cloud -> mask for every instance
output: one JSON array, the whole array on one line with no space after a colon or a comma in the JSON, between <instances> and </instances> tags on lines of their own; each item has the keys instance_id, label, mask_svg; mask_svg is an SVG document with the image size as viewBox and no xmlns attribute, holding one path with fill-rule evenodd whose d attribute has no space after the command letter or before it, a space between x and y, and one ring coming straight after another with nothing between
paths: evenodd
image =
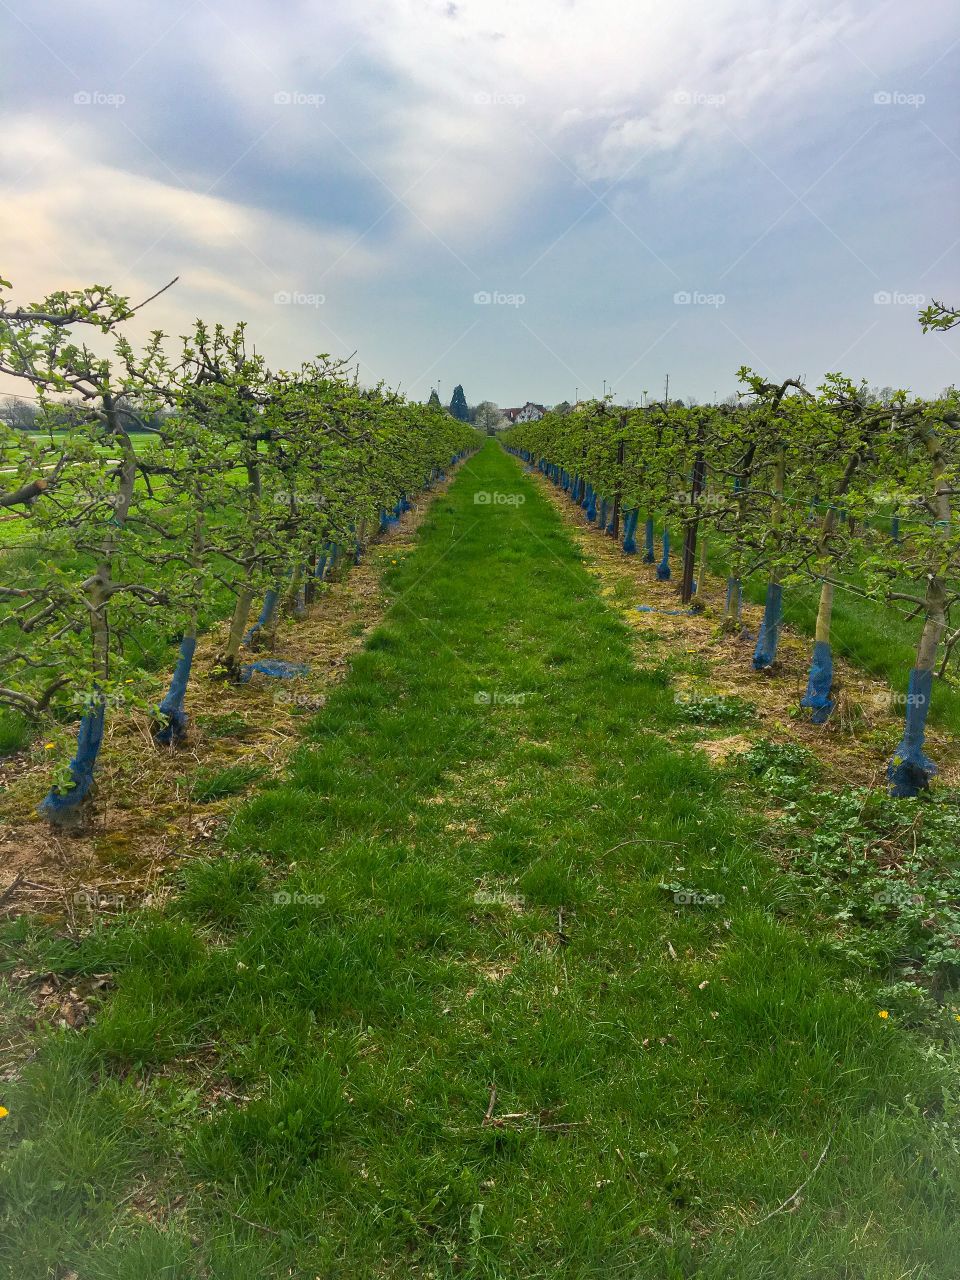
<instances>
[{"instance_id":1,"label":"cloud","mask_svg":"<svg viewBox=\"0 0 960 1280\"><path fill-rule=\"evenodd\" d=\"M811 318L849 270L849 316L824 345L838 352L873 322L854 307L877 287L870 273L884 271L903 289L937 260L939 278L955 264L946 195L955 160L941 142L949 103L920 114L876 111L872 99L877 89L935 92L946 80L953 21L949 0L928 0L924 22L887 0L680 0L669 8L648 0L527 0L379 0L376 6L296 0L279 16L254 0L176 0L161 13L145 0L128 0L118 24L112 0L67 9L55 0L13 0L5 136L11 156L3 205L7 271L22 294L98 278L143 296L178 271L183 283L157 303L158 323L183 327L192 314L250 316L288 362L318 345L359 350L392 381L408 381L465 332L451 359L480 378L511 369L506 399L550 399L550 390L522 382L590 365L623 347L622 369L655 342L656 357L698 379L703 347L689 355L670 300L677 287L709 290L736 263L723 288L780 315L785 339L810 344ZM717 349L732 371L750 346L773 364L782 358L765 317L760 337L728 309L722 323L743 337L739 346L716 319ZM469 300L477 289L521 290L532 299L522 318L488 314L475 331ZM323 292L324 306L276 314L275 291ZM122 107L73 104L77 90L125 95ZM936 190L939 198L916 211L915 190Z\"/></svg>"}]
</instances>

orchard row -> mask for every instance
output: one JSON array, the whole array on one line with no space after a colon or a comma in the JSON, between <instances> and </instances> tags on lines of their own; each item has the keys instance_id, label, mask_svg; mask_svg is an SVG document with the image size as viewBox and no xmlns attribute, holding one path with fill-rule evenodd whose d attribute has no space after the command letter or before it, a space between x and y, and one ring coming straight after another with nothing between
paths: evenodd
<instances>
[{"instance_id":1,"label":"orchard row","mask_svg":"<svg viewBox=\"0 0 960 1280\"><path fill-rule=\"evenodd\" d=\"M908 797L926 788L936 768L923 750L933 679L945 676L960 630L951 627L951 611L960 595L960 527L950 512L960 469L960 400L955 393L937 401L916 400L901 391L882 404L840 375L831 375L815 394L794 378L774 386L743 367L738 405L686 407L678 401L627 410L596 401L513 428L504 435L506 446L566 490L606 534L622 540L623 551L656 563L655 529L664 529L658 577L670 578L670 536L681 550L680 594L683 604L693 601L699 548L702 572L708 535L722 545L729 568L724 627L739 631L743 582L760 573L767 582L764 616L752 659L757 670L770 669L776 661L784 590L813 583L820 593L804 708L815 722L824 723L834 710L831 616L836 590L847 590L918 618L919 634L915 663L907 678L905 734L888 768L894 793Z\"/></svg>"},{"instance_id":2,"label":"orchard row","mask_svg":"<svg viewBox=\"0 0 960 1280\"><path fill-rule=\"evenodd\" d=\"M159 331L139 350L123 334L137 309L107 287L57 293L29 307L0 300L0 371L21 380L39 405L31 433L0 424L0 543L0 704L34 720L80 714L76 757L59 771L41 811L56 824L75 822L90 794L107 711L144 684L145 666L173 666L168 691L153 711L156 740L176 746L187 732L185 702L199 633L219 617L230 619L213 674L235 683L250 678L249 650L268 648L279 615L300 616L339 559L359 559L365 546L478 442L476 432L440 410L411 402L383 387L361 388L343 363L323 355L290 372L272 372L249 345L244 327L197 325L176 344ZM269 675L289 675L279 663L260 660L255 666Z\"/></svg>"}]
</instances>

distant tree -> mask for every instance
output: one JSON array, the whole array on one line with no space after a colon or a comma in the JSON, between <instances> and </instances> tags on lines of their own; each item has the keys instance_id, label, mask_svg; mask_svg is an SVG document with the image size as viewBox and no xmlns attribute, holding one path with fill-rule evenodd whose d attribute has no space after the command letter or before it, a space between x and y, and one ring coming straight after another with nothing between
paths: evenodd
<instances>
[{"instance_id":1,"label":"distant tree","mask_svg":"<svg viewBox=\"0 0 960 1280\"><path fill-rule=\"evenodd\" d=\"M553 412L560 415L564 415L570 413L572 407L569 401L564 400L553 407Z\"/></svg>"},{"instance_id":2,"label":"distant tree","mask_svg":"<svg viewBox=\"0 0 960 1280\"><path fill-rule=\"evenodd\" d=\"M14 429L29 431L35 427L38 414L37 405L16 396L7 396L0 411L0 418Z\"/></svg>"},{"instance_id":3,"label":"distant tree","mask_svg":"<svg viewBox=\"0 0 960 1280\"><path fill-rule=\"evenodd\" d=\"M462 385L458 384L455 388L452 397L449 408L451 415L456 419L462 422L468 422L470 418L469 408L466 399Z\"/></svg>"},{"instance_id":4,"label":"distant tree","mask_svg":"<svg viewBox=\"0 0 960 1280\"><path fill-rule=\"evenodd\" d=\"M428 407L440 409L442 407L436 388L432 389L427 403Z\"/></svg>"},{"instance_id":5,"label":"distant tree","mask_svg":"<svg viewBox=\"0 0 960 1280\"><path fill-rule=\"evenodd\" d=\"M874 387L864 388L861 394L861 402L868 406L874 405L891 406L896 395L896 391L892 386Z\"/></svg>"},{"instance_id":6,"label":"distant tree","mask_svg":"<svg viewBox=\"0 0 960 1280\"><path fill-rule=\"evenodd\" d=\"M483 401L473 409L473 421L478 430L491 436L503 424L503 415L501 410L495 403L488 401Z\"/></svg>"}]
</instances>

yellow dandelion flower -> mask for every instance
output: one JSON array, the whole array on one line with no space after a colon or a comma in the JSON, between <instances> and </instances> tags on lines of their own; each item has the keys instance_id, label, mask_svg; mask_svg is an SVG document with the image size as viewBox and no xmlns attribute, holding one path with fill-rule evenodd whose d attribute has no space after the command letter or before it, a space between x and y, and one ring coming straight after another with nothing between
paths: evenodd
<instances>
[{"instance_id":1,"label":"yellow dandelion flower","mask_svg":"<svg viewBox=\"0 0 960 1280\"><path fill-rule=\"evenodd\" d=\"M56 744L52 742L49 742L43 745L45 750L50 750L55 748Z\"/></svg>"},{"instance_id":2,"label":"yellow dandelion flower","mask_svg":"<svg viewBox=\"0 0 960 1280\"><path fill-rule=\"evenodd\" d=\"M886 1020L889 1016L888 1010L880 1010L878 1014L880 1018Z\"/></svg>"},{"instance_id":3,"label":"yellow dandelion flower","mask_svg":"<svg viewBox=\"0 0 960 1280\"><path fill-rule=\"evenodd\" d=\"M9 1113L8 1109L0 1105L0 1118L5 1118Z\"/></svg>"}]
</instances>

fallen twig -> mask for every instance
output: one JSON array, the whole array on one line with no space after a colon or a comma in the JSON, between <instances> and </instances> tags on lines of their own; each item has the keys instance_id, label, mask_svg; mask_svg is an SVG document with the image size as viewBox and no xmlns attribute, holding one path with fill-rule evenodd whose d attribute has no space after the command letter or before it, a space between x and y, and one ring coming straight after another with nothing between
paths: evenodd
<instances>
[{"instance_id":1,"label":"fallen twig","mask_svg":"<svg viewBox=\"0 0 960 1280\"><path fill-rule=\"evenodd\" d=\"M496 1085L492 1083L491 1088L490 1096L487 1108L481 1123L482 1127L490 1125L496 1103L497 1095Z\"/></svg>"},{"instance_id":2,"label":"fallen twig","mask_svg":"<svg viewBox=\"0 0 960 1280\"><path fill-rule=\"evenodd\" d=\"M789 1206L794 1203L815 1175L823 1163L832 1141L832 1134L831 1134L813 1169L801 1185L783 1203L760 1219L754 1226L759 1226L774 1216L785 1210Z\"/></svg>"},{"instance_id":3,"label":"fallen twig","mask_svg":"<svg viewBox=\"0 0 960 1280\"><path fill-rule=\"evenodd\" d=\"M24 874L19 872L12 882L0 896L0 907L3 907L14 894L24 881Z\"/></svg>"}]
</instances>

